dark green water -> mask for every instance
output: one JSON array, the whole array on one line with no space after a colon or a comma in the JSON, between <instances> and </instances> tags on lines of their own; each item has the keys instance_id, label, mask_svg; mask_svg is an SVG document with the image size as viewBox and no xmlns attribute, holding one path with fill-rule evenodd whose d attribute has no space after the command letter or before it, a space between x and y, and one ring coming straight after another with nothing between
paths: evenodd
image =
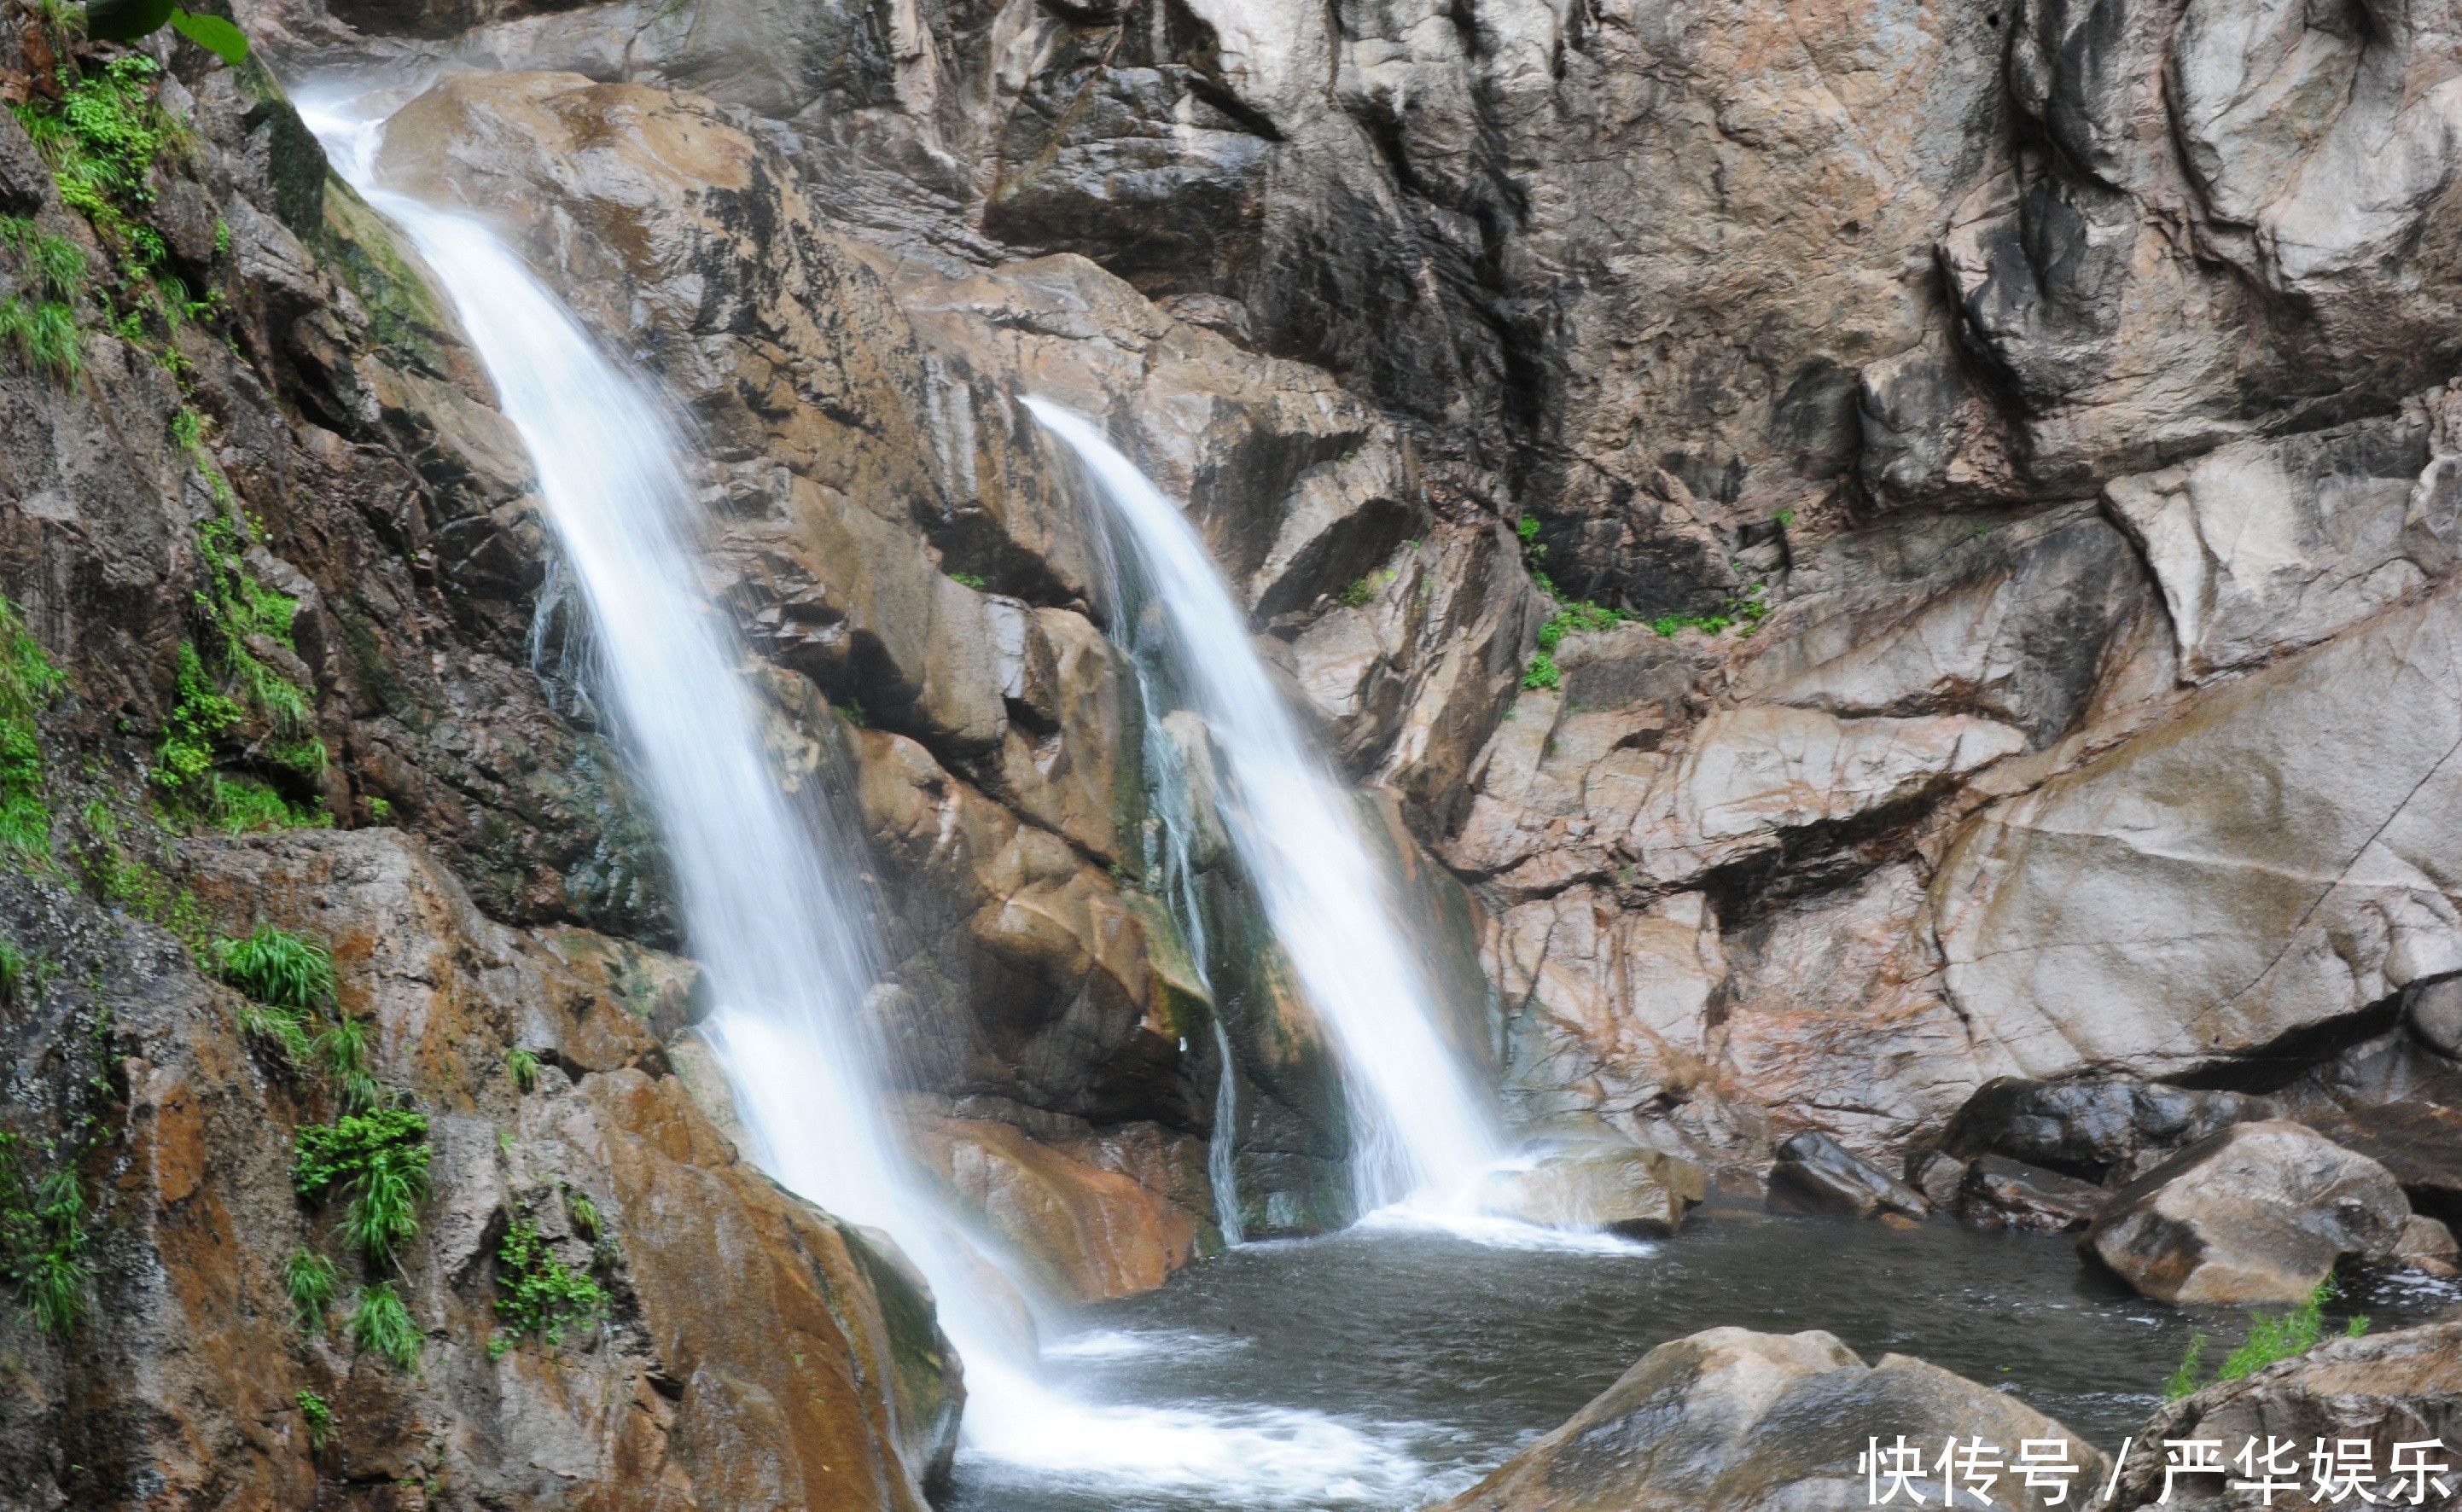
<instances>
[{"instance_id":1,"label":"dark green water","mask_svg":"<svg viewBox=\"0 0 2462 1512\"><path fill-rule=\"evenodd\" d=\"M1232 1444L1220 1468L1190 1478L1106 1476L1100 1436L1059 1449L1036 1470L963 1456L949 1512L1217 1512L1244 1507L1411 1507L1454 1492L1577 1410L1653 1346L1708 1327L1733 1325L1776 1331L1825 1328L1867 1358L1907 1352L2009 1391L2109 1450L2137 1428L2197 1328L2228 1347L2244 1328L2235 1312L2192 1314L2149 1302L2088 1270L2067 1239L1977 1230L1941 1220L1907 1230L1718 1207L1682 1237L1637 1253L1605 1254L1492 1248L1436 1234L1380 1231L1243 1248L1185 1272L1159 1291L1088 1310L1079 1332L1052 1344L1047 1368L1077 1398L1222 1422L1289 1445L1286 1454ZM2438 1315L2462 1299L2451 1287L2389 1281L2353 1284L2347 1305L2387 1328ZM1133 1452L1142 1436L1134 1420L1115 1430Z\"/></svg>"}]
</instances>

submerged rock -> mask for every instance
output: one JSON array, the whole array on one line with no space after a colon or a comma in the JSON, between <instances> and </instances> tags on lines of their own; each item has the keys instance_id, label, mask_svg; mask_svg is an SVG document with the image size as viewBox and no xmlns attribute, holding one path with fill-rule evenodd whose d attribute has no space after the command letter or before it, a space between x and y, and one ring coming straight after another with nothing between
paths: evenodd
<instances>
[{"instance_id":1,"label":"submerged rock","mask_svg":"<svg viewBox=\"0 0 2462 1512\"><path fill-rule=\"evenodd\" d=\"M1700 1167L1686 1158L1657 1151L1621 1145L1591 1145L1548 1153L1525 1169L1491 1171L1481 1178L1479 1205L1490 1214L1550 1228L1609 1231L1646 1237L1670 1237L1680 1230L1686 1214L1707 1197L1707 1177Z\"/></svg>"},{"instance_id":2,"label":"submerged rock","mask_svg":"<svg viewBox=\"0 0 2462 1512\"><path fill-rule=\"evenodd\" d=\"M1926 1195L1848 1151L1825 1134L1805 1131L1780 1146L1769 1178L1768 1204L1774 1208L1831 1214L1859 1219L1892 1213L1918 1219L1929 1216L1931 1204Z\"/></svg>"},{"instance_id":3,"label":"submerged rock","mask_svg":"<svg viewBox=\"0 0 2462 1512\"><path fill-rule=\"evenodd\" d=\"M2392 1255L2411 1212L2395 1178L2379 1163L2335 1144L2301 1124L2270 1120L2235 1126L2180 1153L2117 1193L2087 1237L2091 1251L2139 1291L2165 1301L2193 1303L2291 1303L2305 1298L2346 1257L2380 1259Z\"/></svg>"},{"instance_id":4,"label":"submerged rock","mask_svg":"<svg viewBox=\"0 0 2462 1512\"><path fill-rule=\"evenodd\" d=\"M1566 1422L1445 1506L1445 1512L1742 1512L1746 1509L1867 1506L1868 1474L1859 1462L1872 1437L1937 1445L1952 1436L2014 1447L2025 1440L2057 1440L2079 1471L2077 1485L2099 1485L2108 1472L2104 1455L2010 1395L1915 1359L1890 1353L1871 1367L1825 1331L1780 1335L1720 1327L1660 1346ZM1978 1506L2031 1510L2047 1504L2003 1475L1981 1502L1972 1482L1958 1482L1959 1495ZM1915 1480L1929 1504L1940 1505L1945 1487L1927 1471Z\"/></svg>"}]
</instances>

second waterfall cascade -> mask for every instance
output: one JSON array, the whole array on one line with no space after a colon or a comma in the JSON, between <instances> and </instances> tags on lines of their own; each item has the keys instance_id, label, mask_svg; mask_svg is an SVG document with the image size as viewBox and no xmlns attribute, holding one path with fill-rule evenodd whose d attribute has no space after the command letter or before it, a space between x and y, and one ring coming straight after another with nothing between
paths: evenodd
<instances>
[{"instance_id":1,"label":"second waterfall cascade","mask_svg":"<svg viewBox=\"0 0 2462 1512\"><path fill-rule=\"evenodd\" d=\"M988 1459L1063 1481L1232 1490L1252 1505L1382 1504L1417 1480L1420 1466L1378 1438L1316 1413L1243 1405L1088 1402L1046 1378L994 1276L998 1255L964 1232L903 1151L891 1120L881 1057L861 1026L875 965L863 901L844 883L823 793L788 794L765 751L760 716L742 668L749 655L702 588L693 453L654 392L620 369L521 260L481 222L383 190L377 172L384 120L350 98L305 97L300 107L346 181L406 232L451 301L529 455L550 523L588 611L596 652L594 684L652 808L678 883L687 933L716 1005L704 1027L727 1068L759 1164L831 1213L890 1233L932 1282L943 1328L959 1350L966 1387L961 1460Z\"/></svg>"},{"instance_id":2,"label":"second waterfall cascade","mask_svg":"<svg viewBox=\"0 0 2462 1512\"><path fill-rule=\"evenodd\" d=\"M1130 623L1141 668L1158 661L1161 678L1202 717L1226 771L1221 815L1241 863L1311 1005L1333 1035L1350 1092L1354 1181L1363 1213L1414 1197L1460 1199L1501 1154L1491 1119L1438 1026L1441 1010L1429 971L1400 919L1393 882L1375 857L1353 799L1310 745L1250 640L1248 623L1198 533L1178 507L1084 417L1040 398L1025 400L1040 423L1074 454L1113 529L1115 616ZM1141 612L1159 619L1158 646L1145 644Z\"/></svg>"}]
</instances>

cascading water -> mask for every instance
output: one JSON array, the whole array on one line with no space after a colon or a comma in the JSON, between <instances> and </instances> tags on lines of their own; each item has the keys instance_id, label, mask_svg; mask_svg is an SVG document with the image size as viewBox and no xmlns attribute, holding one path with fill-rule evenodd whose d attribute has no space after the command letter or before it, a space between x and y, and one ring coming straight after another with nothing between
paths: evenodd
<instances>
[{"instance_id":1,"label":"cascading water","mask_svg":"<svg viewBox=\"0 0 2462 1512\"><path fill-rule=\"evenodd\" d=\"M1114 529L1114 620L1149 678L1157 660L1170 687L1149 690L1149 706L1161 706L1177 692L1203 718L1225 767L1221 817L1265 915L1314 1008L1332 1031L1354 1103L1355 1172L1363 1210L1377 1208L1421 1191L1463 1191L1501 1153L1485 1108L1437 1028L1439 1008L1429 976L1396 914L1393 881L1377 862L1351 796L1308 744L1252 645L1248 625L1196 530L1177 508L1087 419L1042 399L1025 400L1037 421L1073 452ZM1161 621L1159 646L1136 644L1149 613Z\"/></svg>"},{"instance_id":2,"label":"cascading water","mask_svg":"<svg viewBox=\"0 0 2462 1512\"><path fill-rule=\"evenodd\" d=\"M663 408L606 356L563 306L485 226L381 189L375 173L383 122L346 101L303 97L299 106L346 180L408 235L447 293L530 457L548 515L596 637L595 680L654 810L678 884L688 934L718 1006L704 1026L728 1070L760 1162L788 1186L841 1217L888 1231L926 1273L966 1373L963 1469L970 1456L1070 1483L1220 1488L1256 1506L1388 1502L1419 1473L1413 1459L1321 1415L1269 1408L1121 1406L1083 1402L1041 1380L1029 1347L991 1295L993 1257L972 1242L913 1173L888 1119L875 1048L859 1027L874 968L865 914L841 884L823 794L805 792L810 814L791 802L765 755L758 713L739 670L745 651L702 593L687 450Z\"/></svg>"}]
</instances>

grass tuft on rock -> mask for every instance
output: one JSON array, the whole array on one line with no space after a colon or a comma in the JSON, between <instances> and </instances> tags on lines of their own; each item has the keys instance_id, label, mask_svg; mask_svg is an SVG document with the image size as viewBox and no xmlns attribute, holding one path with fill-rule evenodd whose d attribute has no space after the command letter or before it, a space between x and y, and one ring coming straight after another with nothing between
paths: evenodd
<instances>
[{"instance_id":1,"label":"grass tuft on rock","mask_svg":"<svg viewBox=\"0 0 2462 1512\"><path fill-rule=\"evenodd\" d=\"M37 725L38 718L66 687L68 680L27 629L14 604L0 596L0 851L24 860L46 861L51 857L53 814L45 794L46 767Z\"/></svg>"},{"instance_id":2,"label":"grass tuft on rock","mask_svg":"<svg viewBox=\"0 0 2462 1512\"><path fill-rule=\"evenodd\" d=\"M83 1317L94 1269L87 1259L86 1193L74 1168L61 1168L40 1177L30 1177L21 1159L22 1137L0 1132L0 1275L12 1284L18 1299L45 1333L65 1338Z\"/></svg>"},{"instance_id":3,"label":"grass tuft on rock","mask_svg":"<svg viewBox=\"0 0 2462 1512\"><path fill-rule=\"evenodd\" d=\"M2324 1308L2338 1293L2338 1285L2330 1276L2290 1311L2276 1314L2249 1313L2249 1331L2242 1344L2226 1356L2210 1381L2198 1379L2208 1339L2202 1333L2194 1334L2180 1365L2163 1388L2166 1400L2178 1400L2208 1385L2242 1379L2277 1363L2307 1354L2325 1335ZM2369 1318L2355 1314L2345 1325L2343 1337L2360 1337L2368 1330Z\"/></svg>"},{"instance_id":4,"label":"grass tuft on rock","mask_svg":"<svg viewBox=\"0 0 2462 1512\"><path fill-rule=\"evenodd\" d=\"M301 1333L313 1334L323 1330L329 1310L338 1294L338 1274L331 1260L314 1250L295 1250L285 1265L285 1288Z\"/></svg>"},{"instance_id":5,"label":"grass tuft on rock","mask_svg":"<svg viewBox=\"0 0 2462 1512\"><path fill-rule=\"evenodd\" d=\"M216 940L209 950L215 975L257 1003L275 1009L299 1014L321 1013L335 1002L335 977L332 956L324 946L300 935L268 924L261 924L245 938Z\"/></svg>"},{"instance_id":6,"label":"grass tuft on rock","mask_svg":"<svg viewBox=\"0 0 2462 1512\"><path fill-rule=\"evenodd\" d=\"M364 1288L359 1294L349 1324L350 1340L356 1351L378 1355L404 1372L417 1369L424 1340L391 1282L378 1282Z\"/></svg>"}]
</instances>

